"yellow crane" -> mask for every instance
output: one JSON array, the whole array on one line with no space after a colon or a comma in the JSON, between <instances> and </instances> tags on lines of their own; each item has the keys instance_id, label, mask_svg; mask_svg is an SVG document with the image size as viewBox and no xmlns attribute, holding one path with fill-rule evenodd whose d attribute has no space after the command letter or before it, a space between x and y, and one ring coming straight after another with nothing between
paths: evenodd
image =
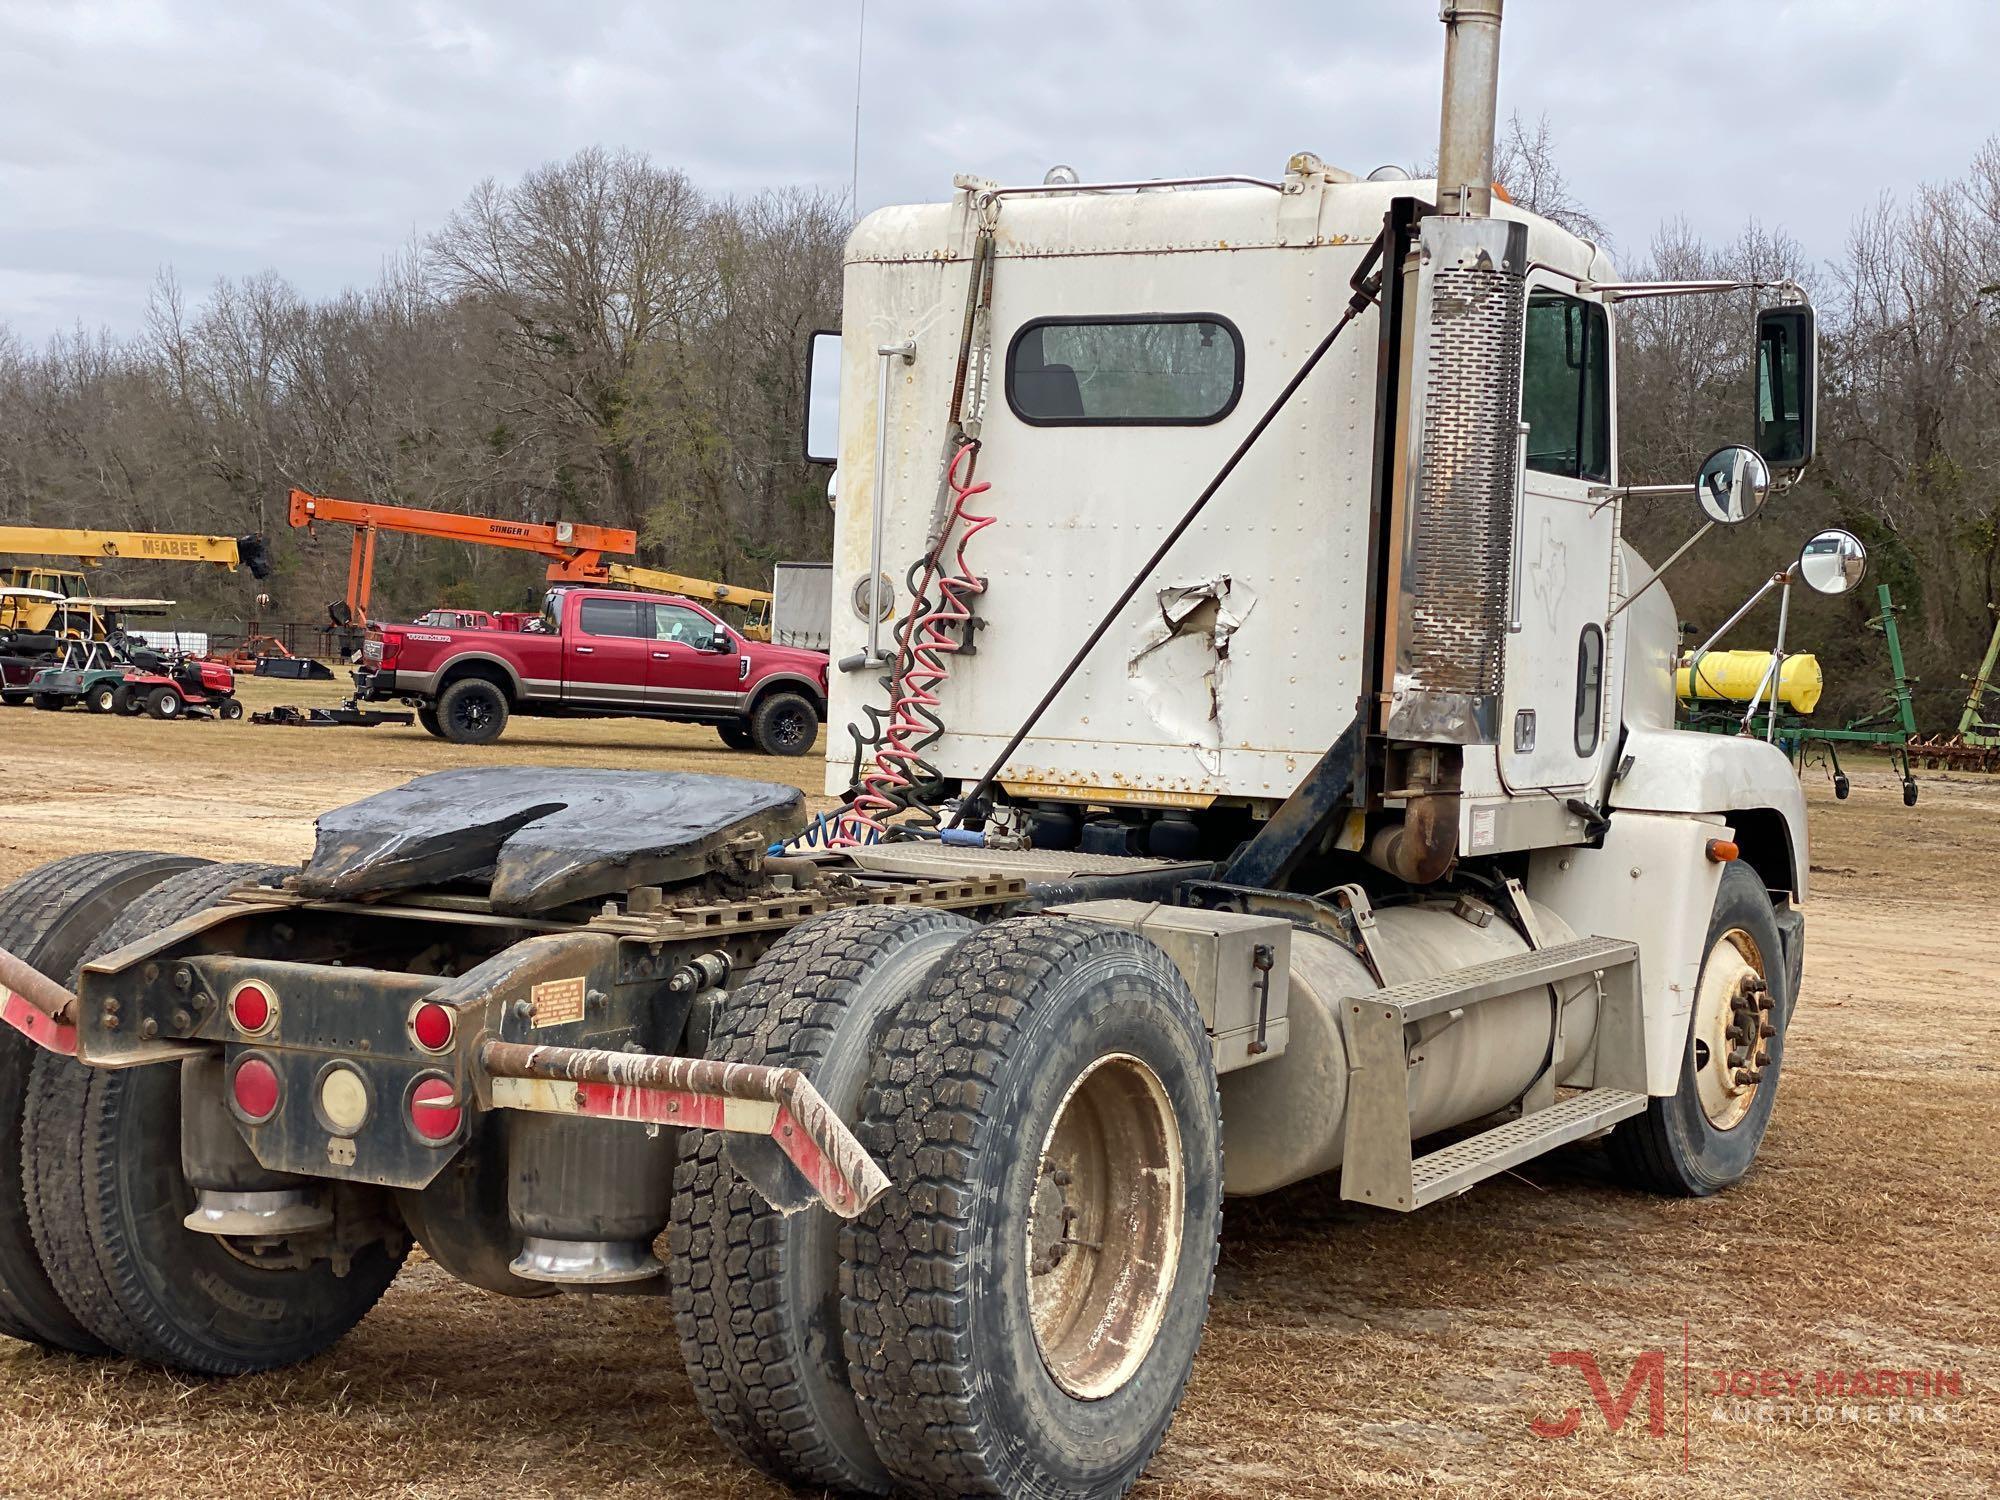
<instances>
[{"instance_id":1,"label":"yellow crane","mask_svg":"<svg viewBox=\"0 0 2000 1500\"><path fill-rule=\"evenodd\" d=\"M109 558L182 562L221 566L233 571L242 565L260 580L270 573L270 552L262 535L233 536L0 525L0 553L27 557L76 559L93 568ZM42 589L68 597L87 598L90 592L86 573L16 563L0 568L0 586L22 589ZM46 629L47 621L23 620L26 630Z\"/></svg>"}]
</instances>

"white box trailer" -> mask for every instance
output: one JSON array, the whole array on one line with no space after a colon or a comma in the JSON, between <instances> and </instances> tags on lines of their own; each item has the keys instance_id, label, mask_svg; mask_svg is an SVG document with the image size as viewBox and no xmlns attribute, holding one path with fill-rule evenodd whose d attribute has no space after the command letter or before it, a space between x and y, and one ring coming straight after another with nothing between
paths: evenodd
<instances>
[{"instance_id":1,"label":"white box trailer","mask_svg":"<svg viewBox=\"0 0 2000 1500\"><path fill-rule=\"evenodd\" d=\"M772 624L773 640L776 644L824 651L829 648L832 606L832 563L779 562L774 567Z\"/></svg>"}]
</instances>

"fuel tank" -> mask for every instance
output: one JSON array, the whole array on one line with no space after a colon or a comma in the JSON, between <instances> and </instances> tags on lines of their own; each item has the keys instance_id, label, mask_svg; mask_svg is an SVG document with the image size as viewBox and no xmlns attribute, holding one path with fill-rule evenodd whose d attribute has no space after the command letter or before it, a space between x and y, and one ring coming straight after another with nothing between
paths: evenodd
<instances>
[{"instance_id":1,"label":"fuel tank","mask_svg":"<svg viewBox=\"0 0 2000 1500\"><path fill-rule=\"evenodd\" d=\"M1291 948L1289 1042L1284 1053L1268 1062L1226 1074L1220 1080L1225 1146L1225 1192L1240 1196L1269 1192L1341 1165L1350 1067L1342 1001L1393 985L1528 951L1528 944L1514 927L1485 907L1451 900L1380 907L1369 943L1383 982L1349 949L1317 932L1295 931ZM1498 1112L1522 1093L1549 1059L1553 1013L1549 986L1539 986L1415 1023L1406 1028L1412 1139ZM1555 1045L1559 1082L1583 1081L1597 1025L1597 986L1586 976L1562 983L1563 1019ZM1536 907L1544 945L1572 941L1577 934L1548 908Z\"/></svg>"}]
</instances>

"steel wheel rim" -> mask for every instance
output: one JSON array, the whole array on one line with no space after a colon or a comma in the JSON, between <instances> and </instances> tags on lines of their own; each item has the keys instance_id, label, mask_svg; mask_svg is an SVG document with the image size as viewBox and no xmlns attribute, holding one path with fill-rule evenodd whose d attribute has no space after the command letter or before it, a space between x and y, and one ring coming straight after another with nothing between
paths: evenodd
<instances>
[{"instance_id":1,"label":"steel wheel rim","mask_svg":"<svg viewBox=\"0 0 2000 1500\"><path fill-rule=\"evenodd\" d=\"M1050 1375L1064 1391L1081 1400L1103 1399L1119 1390L1143 1365L1164 1319L1179 1260L1186 1189L1184 1159L1178 1122L1159 1077L1141 1059L1122 1053L1098 1058L1070 1085L1041 1145L1025 1237L1030 1317L1037 1348Z\"/></svg>"},{"instance_id":2,"label":"steel wheel rim","mask_svg":"<svg viewBox=\"0 0 2000 1500\"><path fill-rule=\"evenodd\" d=\"M795 710L781 715L778 724L778 738L782 744L791 745L802 743L805 739L804 726L804 716Z\"/></svg>"},{"instance_id":3,"label":"steel wheel rim","mask_svg":"<svg viewBox=\"0 0 2000 1500\"><path fill-rule=\"evenodd\" d=\"M1769 1056L1769 1040L1758 1033L1770 1018L1770 994L1765 982L1764 958L1753 936L1739 927L1720 934L1705 961L1696 1000L1694 1059L1697 1096L1705 1116L1716 1130L1730 1130L1746 1117L1762 1084L1761 1074Z\"/></svg>"}]
</instances>

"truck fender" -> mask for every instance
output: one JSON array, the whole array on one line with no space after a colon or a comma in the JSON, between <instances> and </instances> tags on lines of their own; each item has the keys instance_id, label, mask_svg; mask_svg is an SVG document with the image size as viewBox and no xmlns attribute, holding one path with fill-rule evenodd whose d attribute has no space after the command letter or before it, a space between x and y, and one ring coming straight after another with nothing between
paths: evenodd
<instances>
[{"instance_id":1,"label":"truck fender","mask_svg":"<svg viewBox=\"0 0 2000 1500\"><path fill-rule=\"evenodd\" d=\"M773 690L787 690L799 692L812 702L823 721L827 712L826 692L819 682L801 674L781 672L757 680L751 685L749 704L753 708L756 702Z\"/></svg>"},{"instance_id":2,"label":"truck fender","mask_svg":"<svg viewBox=\"0 0 2000 1500\"><path fill-rule=\"evenodd\" d=\"M451 682L466 675L486 676L504 682L511 698L518 700L527 696L522 680L513 666L503 658L480 652L464 652L450 658L428 676L429 683L417 691L436 696Z\"/></svg>"},{"instance_id":3,"label":"truck fender","mask_svg":"<svg viewBox=\"0 0 2000 1500\"><path fill-rule=\"evenodd\" d=\"M1809 871L1805 798L1796 773L1784 752L1764 740L1683 730L1630 729L1620 756L1631 764L1614 782L1607 805L1611 809L1720 816L1733 827L1745 861L1756 869L1769 889L1789 891L1796 902L1804 903Z\"/></svg>"}]
</instances>

